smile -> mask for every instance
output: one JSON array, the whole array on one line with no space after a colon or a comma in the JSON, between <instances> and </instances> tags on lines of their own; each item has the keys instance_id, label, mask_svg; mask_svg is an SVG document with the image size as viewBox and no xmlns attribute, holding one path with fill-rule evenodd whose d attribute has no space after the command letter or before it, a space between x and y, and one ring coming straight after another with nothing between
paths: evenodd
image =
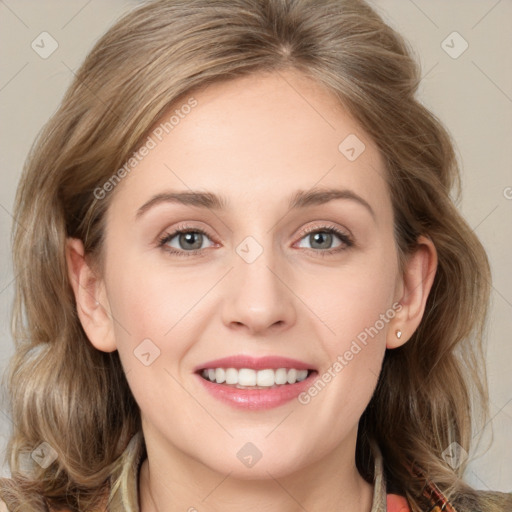
<instances>
[{"instance_id":1,"label":"smile","mask_svg":"<svg viewBox=\"0 0 512 512\"><path fill-rule=\"evenodd\" d=\"M258 370L249 368L243 368L239 369L233 368L204 368L201 373L202 377L211 382L231 386L238 389L264 389L293 384L300 382L306 379L312 370L300 370L293 368L288 369L284 368L272 369L270 368Z\"/></svg>"},{"instance_id":2,"label":"smile","mask_svg":"<svg viewBox=\"0 0 512 512\"><path fill-rule=\"evenodd\" d=\"M297 398L303 391L310 387L318 375L318 371L309 363L295 359L277 356L254 357L240 354L203 363L195 368L194 375L198 380L200 386L207 394L215 399L236 409L248 411L258 411L283 406Z\"/></svg>"}]
</instances>

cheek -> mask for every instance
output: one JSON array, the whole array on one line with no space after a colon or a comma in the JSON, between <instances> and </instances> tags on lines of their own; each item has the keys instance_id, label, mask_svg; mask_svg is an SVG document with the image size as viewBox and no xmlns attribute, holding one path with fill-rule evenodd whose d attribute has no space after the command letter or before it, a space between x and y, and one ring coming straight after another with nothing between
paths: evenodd
<instances>
[{"instance_id":1,"label":"cheek","mask_svg":"<svg viewBox=\"0 0 512 512\"><path fill-rule=\"evenodd\" d=\"M146 265L138 264L137 260L132 261L126 259L122 267L112 268L107 282L108 298L113 319L113 326L118 352L133 392L136 398L142 398L154 393L154 380L162 377L164 368L172 369L172 361L180 361L188 348L188 337L178 335L182 326L180 322L197 300L197 292L193 294L190 287L181 282L179 276L157 272Z\"/></svg>"},{"instance_id":2,"label":"cheek","mask_svg":"<svg viewBox=\"0 0 512 512\"><path fill-rule=\"evenodd\" d=\"M358 339L364 343L365 338L375 340L374 346L385 338L389 321L396 315L393 307L397 278L397 267L395 263L393 248L371 251L364 255L355 257L347 264L340 265L339 268L329 268L303 279L299 296L303 297L309 308L321 322L322 327L317 336L322 339L331 361L350 348L351 341Z\"/></svg>"},{"instance_id":3,"label":"cheek","mask_svg":"<svg viewBox=\"0 0 512 512\"><path fill-rule=\"evenodd\" d=\"M166 268L165 265L158 269L136 257L132 261L126 259L122 268L112 269L107 285L110 291L109 298L112 313L115 319L116 329L122 339L126 338L126 330L130 333L131 337L153 337L157 340L164 341L167 335L182 318L190 312L200 296L208 291L208 284L203 281L193 281L192 276L177 269Z\"/></svg>"},{"instance_id":4,"label":"cheek","mask_svg":"<svg viewBox=\"0 0 512 512\"><path fill-rule=\"evenodd\" d=\"M390 324L399 308L394 302L397 267L393 265L394 254L390 248L388 255L385 250L370 253L356 264L329 271L328 275L318 276L310 286L303 288L301 296L309 297L308 305L322 321L318 325L317 336L325 353L325 362L313 389L307 390L303 398L304 403L316 401L323 402L322 411L336 410L343 411L343 417L359 417L370 399L377 381L386 347L386 339Z\"/></svg>"}]
</instances>

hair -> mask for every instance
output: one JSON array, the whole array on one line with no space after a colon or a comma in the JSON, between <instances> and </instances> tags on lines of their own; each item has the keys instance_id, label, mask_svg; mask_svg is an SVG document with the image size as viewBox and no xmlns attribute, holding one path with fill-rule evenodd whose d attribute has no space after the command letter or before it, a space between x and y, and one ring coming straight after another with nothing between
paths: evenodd
<instances>
[{"instance_id":1,"label":"hair","mask_svg":"<svg viewBox=\"0 0 512 512\"><path fill-rule=\"evenodd\" d=\"M140 411L128 385L117 351L105 354L92 346L80 323L67 269L65 248L67 237L81 239L89 261L101 263L105 214L114 193L98 200L94 191L112 177L144 140L149 130L171 106L208 85L258 73L295 70L323 85L370 135L383 155L394 214L395 238L401 266L415 248L420 234L431 238L438 252L438 267L422 321L410 340L400 348L386 351L377 388L359 422L356 463L363 477L373 482L372 442L377 442L383 454L387 485L406 496L414 512L425 509L425 475L434 482L461 512L502 510L462 481L465 463L453 469L441 455L453 441L469 452L473 419L488 418L488 400L483 347L491 279L487 256L479 240L455 207L460 195L459 169L452 139L440 121L416 99L421 71L405 40L362 0L162 0L145 3L128 13L102 36L80 66L58 109L40 133L28 155L15 200L13 247L15 295L11 326L16 350L9 364L8 385L13 431L6 450L12 478L1 480L0 494L17 504L11 510L29 512L65 507L77 512L97 507L110 485L110 479L130 438L141 429ZM26 470L29 454L43 441L52 445L58 458L49 467ZM410 471L412 463L424 471L423 477Z\"/></svg>"}]
</instances>

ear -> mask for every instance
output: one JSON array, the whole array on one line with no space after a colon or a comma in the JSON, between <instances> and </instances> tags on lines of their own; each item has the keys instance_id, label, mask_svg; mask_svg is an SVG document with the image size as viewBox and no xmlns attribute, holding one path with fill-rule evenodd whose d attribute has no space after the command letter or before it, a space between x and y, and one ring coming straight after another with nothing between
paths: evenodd
<instances>
[{"instance_id":1,"label":"ear","mask_svg":"<svg viewBox=\"0 0 512 512\"><path fill-rule=\"evenodd\" d=\"M95 273L86 260L82 241L78 239L68 238L66 244L66 257L69 280L74 292L78 317L88 338L94 347L101 351L111 352L117 349L115 341L112 317L103 280Z\"/></svg>"},{"instance_id":2,"label":"ear","mask_svg":"<svg viewBox=\"0 0 512 512\"><path fill-rule=\"evenodd\" d=\"M398 301L402 307L397 312L390 324L387 337L386 348L393 349L401 346L409 340L419 325L423 316L427 299L434 281L438 261L436 248L430 238L419 236L416 249L409 256L405 264L401 281ZM401 333L399 338L397 332Z\"/></svg>"}]
</instances>

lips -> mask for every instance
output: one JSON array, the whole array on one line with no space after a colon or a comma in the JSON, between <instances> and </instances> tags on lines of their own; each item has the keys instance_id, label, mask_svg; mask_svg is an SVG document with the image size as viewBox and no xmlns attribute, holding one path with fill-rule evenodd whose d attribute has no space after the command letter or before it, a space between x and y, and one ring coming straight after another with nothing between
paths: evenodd
<instances>
[{"instance_id":1,"label":"lips","mask_svg":"<svg viewBox=\"0 0 512 512\"><path fill-rule=\"evenodd\" d=\"M256 370L287 368L289 369L294 368L298 370L316 370L316 368L309 363L292 358L276 356L266 356L258 358L246 355L237 355L205 362L195 367L194 371L197 373L205 369L214 368L233 368L237 369L248 368Z\"/></svg>"},{"instance_id":2,"label":"lips","mask_svg":"<svg viewBox=\"0 0 512 512\"><path fill-rule=\"evenodd\" d=\"M268 356L257 358L245 355L238 355L205 362L195 368L195 374L201 387L216 399L234 408L253 411L268 409L285 405L293 400L310 385L318 377L318 372L311 364L295 359L276 356ZM222 383L212 382L206 377L204 373L215 369L224 374L224 369L230 369L235 373L241 370L247 373L268 373L263 370L276 370L276 376L288 370L288 382L281 385L276 384L266 388L228 384L224 378ZM299 382L295 378L300 372L302 376ZM225 377L229 377L227 370ZM268 380L264 384L269 385Z\"/></svg>"}]
</instances>

